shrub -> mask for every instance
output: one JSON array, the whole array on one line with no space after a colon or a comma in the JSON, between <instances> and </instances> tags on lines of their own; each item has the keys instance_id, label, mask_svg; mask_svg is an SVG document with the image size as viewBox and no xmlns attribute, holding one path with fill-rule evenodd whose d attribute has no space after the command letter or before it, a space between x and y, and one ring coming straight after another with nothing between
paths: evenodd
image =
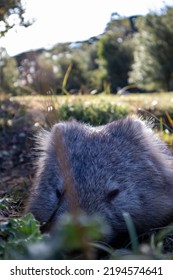
<instances>
[{"instance_id":1,"label":"shrub","mask_svg":"<svg viewBox=\"0 0 173 280\"><path fill-rule=\"evenodd\" d=\"M98 99L97 101L88 99L89 100L76 99L76 100L69 102L68 101L61 105L58 109L59 120L64 120L75 119L82 122L89 123L93 125L102 125L128 115L129 111L128 107L126 106L117 105L114 103L112 103L108 100L102 101L104 100Z\"/></svg>"}]
</instances>

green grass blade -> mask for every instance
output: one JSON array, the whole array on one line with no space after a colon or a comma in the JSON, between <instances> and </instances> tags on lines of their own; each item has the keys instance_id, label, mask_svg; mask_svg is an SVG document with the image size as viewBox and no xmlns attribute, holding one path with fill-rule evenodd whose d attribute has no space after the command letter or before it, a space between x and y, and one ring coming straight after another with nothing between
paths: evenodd
<instances>
[{"instance_id":1,"label":"green grass blade","mask_svg":"<svg viewBox=\"0 0 173 280\"><path fill-rule=\"evenodd\" d=\"M124 212L123 215L124 219L126 223L130 238L132 246L132 249L135 254L139 254L140 253L139 248L138 238L137 235L135 227L131 217L129 214L130 213Z\"/></svg>"}]
</instances>

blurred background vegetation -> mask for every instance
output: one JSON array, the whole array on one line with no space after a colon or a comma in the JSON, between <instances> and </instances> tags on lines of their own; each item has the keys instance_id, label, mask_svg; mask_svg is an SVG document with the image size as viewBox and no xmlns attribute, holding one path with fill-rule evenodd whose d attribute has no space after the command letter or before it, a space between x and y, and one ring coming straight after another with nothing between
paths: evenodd
<instances>
[{"instance_id":1,"label":"blurred background vegetation","mask_svg":"<svg viewBox=\"0 0 173 280\"><path fill-rule=\"evenodd\" d=\"M44 49L40 49L26 52L10 57L4 48L0 48L0 89L5 92L15 95L34 94L46 94L51 90L57 94L63 94L62 87L63 80L70 64L71 68L67 83L66 88L71 94L84 93L98 93L103 92L107 84L111 93L134 92L169 91L173 90L173 55L172 51L173 47L173 7L169 6L165 6L160 12L150 12L144 16L136 15L128 17L123 17L116 13L112 13L110 20L107 24L103 33L95 37L90 38L85 41L62 43L57 44L48 50ZM14 26L9 23L8 19L11 14L16 14L18 24L27 26L33 23L31 21L25 22L23 15L24 11L20 1L1 1L0 8L0 22L2 26L0 36L4 36L8 30ZM126 86L131 86L126 90L122 90Z\"/></svg>"}]
</instances>

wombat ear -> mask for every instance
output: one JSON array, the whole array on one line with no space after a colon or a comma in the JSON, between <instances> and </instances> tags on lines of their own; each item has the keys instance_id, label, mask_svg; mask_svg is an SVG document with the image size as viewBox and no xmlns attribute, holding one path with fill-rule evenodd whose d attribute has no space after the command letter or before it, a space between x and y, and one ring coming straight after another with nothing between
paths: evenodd
<instances>
[{"instance_id":1,"label":"wombat ear","mask_svg":"<svg viewBox=\"0 0 173 280\"><path fill-rule=\"evenodd\" d=\"M139 128L145 128L151 130L152 130L153 126L154 126L154 122L153 119L149 118L151 119L143 119L143 117L139 117L135 115L134 115L130 117L133 122L134 125L136 129Z\"/></svg>"},{"instance_id":2,"label":"wombat ear","mask_svg":"<svg viewBox=\"0 0 173 280\"><path fill-rule=\"evenodd\" d=\"M50 131L54 134L58 132L58 131L63 132L65 128L65 123L61 122L56 124L52 127L52 131Z\"/></svg>"},{"instance_id":3,"label":"wombat ear","mask_svg":"<svg viewBox=\"0 0 173 280\"><path fill-rule=\"evenodd\" d=\"M58 142L58 141L62 142L63 140L63 134L65 130L65 123L58 123L53 126L51 131L52 141L54 144Z\"/></svg>"}]
</instances>

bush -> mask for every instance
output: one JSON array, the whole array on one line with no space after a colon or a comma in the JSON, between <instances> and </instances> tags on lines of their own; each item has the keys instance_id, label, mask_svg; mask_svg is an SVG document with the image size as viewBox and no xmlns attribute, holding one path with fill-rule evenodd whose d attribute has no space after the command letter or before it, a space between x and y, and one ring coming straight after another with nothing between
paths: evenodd
<instances>
[{"instance_id":1,"label":"bush","mask_svg":"<svg viewBox=\"0 0 173 280\"><path fill-rule=\"evenodd\" d=\"M15 259L28 258L27 251L27 245L37 241L38 242L42 237L42 236L39 229L39 225L37 221L35 220L31 214L27 214L27 215L21 218L12 218L8 219L0 220L0 259ZM2 209L2 202L0 205Z\"/></svg>"},{"instance_id":2,"label":"bush","mask_svg":"<svg viewBox=\"0 0 173 280\"><path fill-rule=\"evenodd\" d=\"M57 105L56 101L53 101L52 104L47 111L46 119L51 119L51 123L54 123L58 121L70 120L75 119L79 121L93 125L102 125L107 123L121 118L129 114L129 109L127 105L125 106L117 104L113 102L108 98L90 98L92 97L85 98L81 98L77 97L75 98L68 98L62 103Z\"/></svg>"}]
</instances>

